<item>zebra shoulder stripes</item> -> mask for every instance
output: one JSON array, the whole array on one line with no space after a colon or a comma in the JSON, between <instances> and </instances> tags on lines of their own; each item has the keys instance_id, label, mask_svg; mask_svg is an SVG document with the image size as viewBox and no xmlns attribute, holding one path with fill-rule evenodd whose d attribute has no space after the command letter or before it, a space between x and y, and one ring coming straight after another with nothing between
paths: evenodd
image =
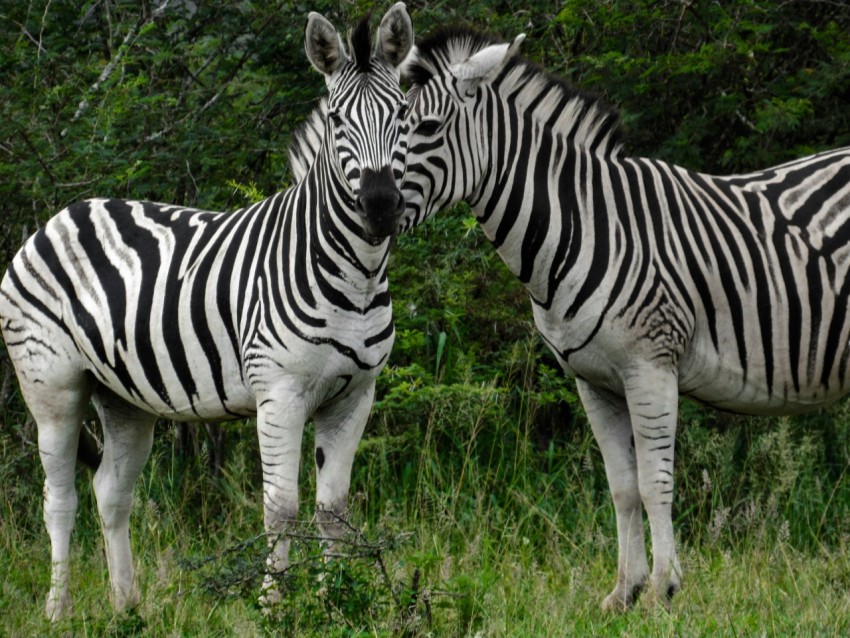
<instances>
[{"instance_id":1,"label":"zebra shoulder stripes","mask_svg":"<svg viewBox=\"0 0 850 638\"><path fill-rule=\"evenodd\" d=\"M530 294L536 326L566 372L576 376L579 392L603 457L617 515L619 562L616 586L602 605L613 610L627 608L648 579L665 603L680 586L682 570L675 549L672 519L674 441L679 394L732 411L760 414L795 413L822 405L848 393L850 278L850 149L826 152L752 174L721 177L699 174L655 160L624 156L618 136L617 114L515 55L522 36L506 44L468 29L448 29L420 42L409 57L409 159L404 191L410 209L401 226L415 225L437 210L466 199L487 236ZM651 578L645 549L642 506L650 519L653 563Z\"/></svg>"},{"instance_id":2,"label":"zebra shoulder stripes","mask_svg":"<svg viewBox=\"0 0 850 638\"><path fill-rule=\"evenodd\" d=\"M73 476L82 415L91 398L103 425L105 450L93 482L106 543L113 604L119 610L137 603L128 526L133 487L150 452L156 416L180 420L225 419L256 414L262 460L265 526L270 538L269 568L277 573L287 565L288 541L281 535L298 511L297 477L303 426L310 416L315 420L318 524L323 535L336 538L346 505L353 457L372 403L375 378L388 358L394 335L386 272L389 245L404 205L399 188L406 154L405 99L399 87L398 67L414 42L412 26L403 3L395 4L383 18L373 51L367 18L351 31L348 50L333 26L320 14L310 13L305 34L308 59L326 77L330 120L315 161L299 185L250 207L227 215L141 201L97 199L71 205L50 220L18 251L0 285L0 326L25 399L38 425L38 446L45 473L44 518L50 538L53 568L45 612L54 619L70 610L68 548L77 502ZM267 601L278 596L270 575L264 584Z\"/></svg>"}]
</instances>

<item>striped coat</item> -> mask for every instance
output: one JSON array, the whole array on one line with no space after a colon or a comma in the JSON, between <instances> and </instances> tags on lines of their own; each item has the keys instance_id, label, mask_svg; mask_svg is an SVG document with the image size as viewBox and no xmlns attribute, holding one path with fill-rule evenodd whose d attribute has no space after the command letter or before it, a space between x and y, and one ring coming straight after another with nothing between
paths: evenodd
<instances>
[{"instance_id":1,"label":"striped coat","mask_svg":"<svg viewBox=\"0 0 850 638\"><path fill-rule=\"evenodd\" d=\"M386 362L395 336L386 270L390 242L405 204L400 192L406 152L405 102L397 69L413 43L413 30L403 3L395 4L383 18L373 48L368 19L352 30L348 48L326 18L310 13L306 31L307 57L326 78L331 125L324 131L316 160L296 187L234 213L218 213L140 201L95 199L71 205L47 222L17 253L0 284L0 326L25 399L37 423L39 451L45 471L45 521L51 541L53 567L46 611L53 620L70 611L68 549L77 503L73 468L83 414L91 398L103 425L105 450L93 482L107 548L113 602L118 611L139 601L129 544L129 517L134 485L150 453L155 419L212 420L256 415L262 461L265 525L271 550L263 600L270 605L279 597L275 579L288 563L287 525L298 515L298 477L302 432L308 417L315 422L318 520L321 532L331 540L341 533L354 454L372 405L376 377Z\"/></svg>"},{"instance_id":2,"label":"striped coat","mask_svg":"<svg viewBox=\"0 0 850 638\"><path fill-rule=\"evenodd\" d=\"M680 587L682 569L676 554L672 522L674 444L680 393L727 410L759 414L785 414L811 409L845 395L850 387L847 368L850 355L850 148L827 152L752 174L718 177L696 173L656 160L626 156L622 149L616 112L515 55L524 36L505 44L469 29L451 27L419 42L408 60L410 149L404 192L409 210L401 226L408 228L462 199L468 201L485 234L530 294L536 326L566 372L573 375L604 461L617 515L619 562L617 585L603 603L609 609L626 609L648 580L665 602ZM649 515L654 565L650 576L645 546L642 509Z\"/></svg>"}]
</instances>

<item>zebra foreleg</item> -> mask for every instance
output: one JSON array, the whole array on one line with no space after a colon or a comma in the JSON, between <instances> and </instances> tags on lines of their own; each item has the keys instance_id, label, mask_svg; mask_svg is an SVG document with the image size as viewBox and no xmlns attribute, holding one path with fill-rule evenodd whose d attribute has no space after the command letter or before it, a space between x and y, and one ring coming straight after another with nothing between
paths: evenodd
<instances>
[{"instance_id":1,"label":"zebra foreleg","mask_svg":"<svg viewBox=\"0 0 850 638\"><path fill-rule=\"evenodd\" d=\"M680 589L682 570L677 556L672 521L672 504L674 493L673 467L678 408L678 381L674 370L648 367L632 374L626 383L626 392L632 424L637 463L640 494L649 521L652 540L653 567L651 580L656 595L665 606L669 606L672 596Z\"/></svg>"},{"instance_id":2,"label":"zebra foreleg","mask_svg":"<svg viewBox=\"0 0 850 638\"><path fill-rule=\"evenodd\" d=\"M278 581L287 568L290 543L287 533L297 518L298 508L298 477L302 437L307 415L303 400L297 392L279 391L272 395L258 396L257 425L263 475L263 494L265 531L268 537L269 555L266 562L267 570L263 583L260 604L266 610L280 601L281 597Z\"/></svg>"},{"instance_id":3,"label":"zebra foreleg","mask_svg":"<svg viewBox=\"0 0 850 638\"><path fill-rule=\"evenodd\" d=\"M135 579L129 532L129 523L135 485L150 454L156 417L129 404L105 388L100 386L94 395L94 403L103 426L104 446L102 459L94 478L94 489L101 521L109 571L113 606L117 613L136 606L141 598Z\"/></svg>"},{"instance_id":4,"label":"zebra foreleg","mask_svg":"<svg viewBox=\"0 0 850 638\"><path fill-rule=\"evenodd\" d=\"M354 457L365 427L374 398L375 386L374 381L362 390L354 392L314 415L316 434L315 446L317 481L317 523L321 534L326 540L326 556L334 551L334 540L339 539L346 530L345 519L347 513L351 474Z\"/></svg>"},{"instance_id":5,"label":"zebra foreleg","mask_svg":"<svg viewBox=\"0 0 850 638\"><path fill-rule=\"evenodd\" d=\"M636 457L632 439L632 427L629 413L625 400L612 394L595 389L586 382L579 379L576 384L593 432L602 454L608 481L616 512L618 539L618 572L616 587L602 602L603 609L611 611L625 611L631 606L648 579L649 571L646 553Z\"/></svg>"}]
</instances>

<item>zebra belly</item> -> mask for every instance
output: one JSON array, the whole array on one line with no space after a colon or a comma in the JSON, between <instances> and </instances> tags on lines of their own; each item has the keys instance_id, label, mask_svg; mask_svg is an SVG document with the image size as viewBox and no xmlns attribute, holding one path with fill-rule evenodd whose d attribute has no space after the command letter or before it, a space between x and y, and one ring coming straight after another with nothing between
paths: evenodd
<instances>
[{"instance_id":1,"label":"zebra belly","mask_svg":"<svg viewBox=\"0 0 850 638\"><path fill-rule=\"evenodd\" d=\"M161 344L156 344L153 351L157 354L155 360L143 362L129 353L115 359L115 364L108 366L100 362L93 363L90 353L83 353L88 361L87 368L99 382L130 403L159 417L181 421L207 420L215 421L256 415L256 400L250 388L245 384L237 360L221 361L215 369L209 357L196 354L188 356L191 374L187 376L185 371L178 374L167 351Z\"/></svg>"},{"instance_id":2,"label":"zebra belly","mask_svg":"<svg viewBox=\"0 0 850 638\"><path fill-rule=\"evenodd\" d=\"M131 403L165 418L177 420L218 420L257 415L257 394L272 388L280 388L301 397L308 414L319 408L322 404L343 394L364 381L371 382L381 370L392 346L392 338L369 351L376 358L374 367L364 370L337 346L326 343L310 343L294 335L287 335L286 344L246 348L245 363L221 349L213 356L200 349L187 351L187 358L191 363L191 377L179 376L161 343L155 350L162 353L157 359L162 386L150 382L149 363L144 370L139 361L128 360L128 367L134 371L134 386L144 390L143 397L130 392L127 383L118 378L113 371L102 367L95 371L100 380ZM376 330L369 330L369 322L362 322L361 330L352 331L349 348L353 351L356 345ZM270 344L275 342L267 335L254 341ZM212 365L215 360L219 362L217 369Z\"/></svg>"},{"instance_id":3,"label":"zebra belly","mask_svg":"<svg viewBox=\"0 0 850 638\"><path fill-rule=\"evenodd\" d=\"M653 366L673 366L677 373L680 394L725 411L757 415L773 415L796 414L816 409L841 398L849 392L839 366L835 366L822 383L822 370L815 366L809 371L799 371L795 378L784 352L774 353L769 381L765 362L752 351L745 370L740 363L736 349L721 344L717 349L710 340L695 338L678 357L672 350L664 356L656 349L642 349L642 341L614 322L608 323L588 340L575 339L575 335L588 332L574 322L554 322L549 314L536 313L535 317L538 328L566 373L583 379L596 387L624 397L629 376L637 369L641 375L648 375ZM845 352L838 355L837 360L848 358Z\"/></svg>"},{"instance_id":4,"label":"zebra belly","mask_svg":"<svg viewBox=\"0 0 850 638\"><path fill-rule=\"evenodd\" d=\"M789 367L775 367L769 383L763 361L748 366L745 374L741 366L730 360L729 352L725 351L723 356L712 348L708 352L697 355L687 354L679 365L679 386L681 394L722 410L744 414L761 415L786 415L803 413L824 406L845 396L848 390L838 373L831 374L824 384L820 382L821 377L815 375L795 381Z\"/></svg>"},{"instance_id":5,"label":"zebra belly","mask_svg":"<svg viewBox=\"0 0 850 638\"><path fill-rule=\"evenodd\" d=\"M241 384L231 383L219 389L214 386L199 386L190 391L179 385L166 385L141 389L142 382L129 386L124 382L117 380L111 371L99 371L94 374L100 382L128 402L144 410L163 418L180 421L218 421L256 415L256 400L250 389Z\"/></svg>"}]
</instances>

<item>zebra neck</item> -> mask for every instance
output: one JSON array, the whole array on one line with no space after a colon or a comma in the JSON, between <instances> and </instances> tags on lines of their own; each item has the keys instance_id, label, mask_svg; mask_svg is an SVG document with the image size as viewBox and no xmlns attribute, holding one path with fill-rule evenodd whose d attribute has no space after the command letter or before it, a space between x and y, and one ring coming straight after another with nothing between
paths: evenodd
<instances>
[{"instance_id":1,"label":"zebra neck","mask_svg":"<svg viewBox=\"0 0 850 638\"><path fill-rule=\"evenodd\" d=\"M568 294L573 287L559 285L568 276L575 278L586 264L599 263L599 252L608 253L608 234L599 235L600 223L607 228L607 218L613 206L610 193L603 186L603 178L618 160L613 156L602 156L578 145L575 141L529 117L514 119L515 135L494 135L493 140L505 140L504 147L492 146L489 153L490 169L476 199L470 202L484 232L514 275L526 286L534 301L546 310L553 305L555 294ZM607 255L602 262L607 266Z\"/></svg>"},{"instance_id":2,"label":"zebra neck","mask_svg":"<svg viewBox=\"0 0 850 638\"><path fill-rule=\"evenodd\" d=\"M294 221L298 228L298 241L303 243L303 250L312 257L314 270L321 270L341 293L354 297L359 297L366 306L374 296L385 293L387 286L386 270L390 243L389 239L375 240L364 233L354 203L354 196L347 182L326 158L320 155L305 179L293 188L297 190L291 208Z\"/></svg>"}]
</instances>

